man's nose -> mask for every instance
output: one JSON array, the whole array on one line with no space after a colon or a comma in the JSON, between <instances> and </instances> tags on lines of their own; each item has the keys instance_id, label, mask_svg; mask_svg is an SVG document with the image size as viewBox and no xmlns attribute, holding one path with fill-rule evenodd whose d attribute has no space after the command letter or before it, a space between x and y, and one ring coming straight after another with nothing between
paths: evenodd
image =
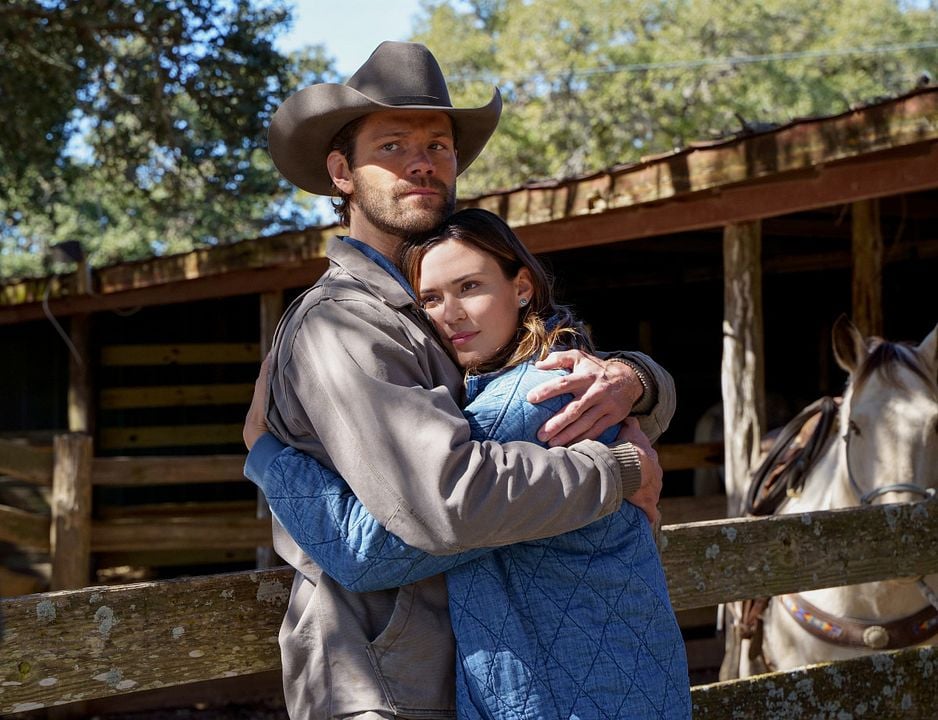
<instances>
[{"instance_id":1,"label":"man's nose","mask_svg":"<svg viewBox=\"0 0 938 720\"><path fill-rule=\"evenodd\" d=\"M414 151L409 160L408 167L409 174L415 175L432 175L435 169L434 163L430 153L425 149L419 149Z\"/></svg>"}]
</instances>

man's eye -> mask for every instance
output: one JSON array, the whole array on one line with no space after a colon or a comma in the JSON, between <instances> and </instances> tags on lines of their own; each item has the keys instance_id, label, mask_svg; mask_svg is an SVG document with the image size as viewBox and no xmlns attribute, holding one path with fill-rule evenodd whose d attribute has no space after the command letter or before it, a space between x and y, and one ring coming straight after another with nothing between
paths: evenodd
<instances>
[{"instance_id":1,"label":"man's eye","mask_svg":"<svg viewBox=\"0 0 938 720\"><path fill-rule=\"evenodd\" d=\"M468 281L462 284L462 291L464 292L472 290L479 286L479 282L475 281Z\"/></svg>"},{"instance_id":2,"label":"man's eye","mask_svg":"<svg viewBox=\"0 0 938 720\"><path fill-rule=\"evenodd\" d=\"M387 143L383 145L382 146L382 150L386 151L390 151L389 152L394 150L398 147L397 143Z\"/></svg>"}]
</instances>

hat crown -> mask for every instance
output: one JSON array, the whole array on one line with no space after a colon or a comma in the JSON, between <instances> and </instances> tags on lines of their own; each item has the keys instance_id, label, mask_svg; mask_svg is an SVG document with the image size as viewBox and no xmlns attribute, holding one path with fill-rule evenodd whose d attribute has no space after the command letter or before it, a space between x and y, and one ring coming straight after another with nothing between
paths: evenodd
<instances>
[{"instance_id":1,"label":"hat crown","mask_svg":"<svg viewBox=\"0 0 938 720\"><path fill-rule=\"evenodd\" d=\"M428 48L421 44L391 41L385 41L379 45L368 59L347 81L347 86L376 101L390 106L425 105L453 108L441 68Z\"/></svg>"}]
</instances>

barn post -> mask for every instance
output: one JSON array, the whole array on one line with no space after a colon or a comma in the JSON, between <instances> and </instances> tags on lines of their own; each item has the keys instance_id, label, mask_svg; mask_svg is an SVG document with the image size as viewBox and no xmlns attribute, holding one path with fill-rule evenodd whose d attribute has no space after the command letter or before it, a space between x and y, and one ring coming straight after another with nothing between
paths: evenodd
<instances>
[{"instance_id":1,"label":"barn post","mask_svg":"<svg viewBox=\"0 0 938 720\"><path fill-rule=\"evenodd\" d=\"M284 310L283 290L276 290L260 294L260 355L262 360L271 349L275 330ZM272 547L265 546L256 548L256 567L261 568L268 568L274 566L277 560ZM258 488L257 495L257 505L256 518L261 519L270 519L271 515L268 503L262 491Z\"/></svg>"},{"instance_id":2,"label":"barn post","mask_svg":"<svg viewBox=\"0 0 938 720\"><path fill-rule=\"evenodd\" d=\"M91 539L91 512L92 490L91 472L93 452L92 437L83 433L69 433L53 437L54 458L52 490L50 536L50 552L52 560L51 590L75 589L87 586L89 582Z\"/></svg>"},{"instance_id":3,"label":"barn post","mask_svg":"<svg viewBox=\"0 0 938 720\"><path fill-rule=\"evenodd\" d=\"M852 202L852 318L854 323L865 336L883 336L882 282L883 244L880 221L879 201L873 199Z\"/></svg>"},{"instance_id":4,"label":"barn post","mask_svg":"<svg viewBox=\"0 0 938 720\"><path fill-rule=\"evenodd\" d=\"M724 465L728 518L742 514L744 496L753 464L758 453L765 420L761 247L761 222L754 221L727 225L723 236L724 287L723 354L721 376L724 416ZM748 656L749 641L743 639L737 622L742 613L738 602L723 611L722 619L725 636L725 652L719 679L727 680L739 677Z\"/></svg>"},{"instance_id":5,"label":"barn post","mask_svg":"<svg viewBox=\"0 0 938 720\"><path fill-rule=\"evenodd\" d=\"M70 432L78 432L92 434L94 425L90 358L89 354L91 318L90 314L78 314L70 317L69 338L72 345L72 351L69 356L69 379L67 403L68 411L68 428Z\"/></svg>"},{"instance_id":6,"label":"barn post","mask_svg":"<svg viewBox=\"0 0 938 720\"><path fill-rule=\"evenodd\" d=\"M723 246L724 264L724 297L723 352L721 379L724 411L725 475L728 515L739 516L751 468L759 453L760 440L765 422L764 357L762 295L761 242L761 222L756 221L727 225L724 230Z\"/></svg>"}]
</instances>

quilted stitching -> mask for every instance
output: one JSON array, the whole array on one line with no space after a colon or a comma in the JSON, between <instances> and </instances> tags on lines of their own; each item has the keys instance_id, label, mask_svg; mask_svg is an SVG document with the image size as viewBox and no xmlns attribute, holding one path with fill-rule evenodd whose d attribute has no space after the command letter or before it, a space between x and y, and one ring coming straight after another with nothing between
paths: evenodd
<instances>
[{"instance_id":1,"label":"quilted stitching","mask_svg":"<svg viewBox=\"0 0 938 720\"><path fill-rule=\"evenodd\" d=\"M451 613L457 645L460 717L521 719L570 718L690 718L690 705L684 645L669 602L664 575L648 523L638 509L625 502L619 511L578 531L540 541L504 547L447 573ZM546 379L543 372L526 365L507 373L480 378L466 388L471 403L466 409L476 439L536 441L536 430L569 396L539 408L522 401L528 390Z\"/></svg>"}]
</instances>

